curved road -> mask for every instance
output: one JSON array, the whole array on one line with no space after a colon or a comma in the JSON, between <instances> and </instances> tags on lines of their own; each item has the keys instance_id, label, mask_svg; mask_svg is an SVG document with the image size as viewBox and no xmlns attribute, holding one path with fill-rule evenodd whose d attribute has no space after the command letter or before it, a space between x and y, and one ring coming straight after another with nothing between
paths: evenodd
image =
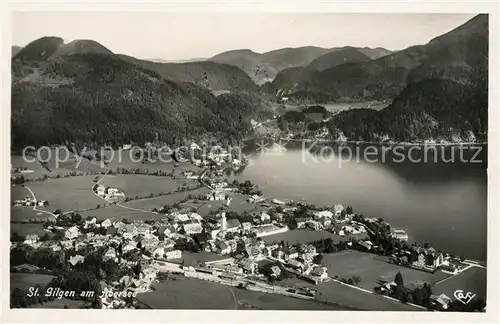
<instances>
[{"instance_id":1,"label":"curved road","mask_svg":"<svg viewBox=\"0 0 500 324\"><path fill-rule=\"evenodd\" d=\"M50 215L56 218L57 220L57 215L54 214L50 212L43 210L37 209L36 206L37 208L36 202L34 207L33 205L33 210L37 212L38 212ZM37 201L36 197L34 193L29 187L25 186L24 186L30 193L32 197L35 201L35 202Z\"/></svg>"}]
</instances>

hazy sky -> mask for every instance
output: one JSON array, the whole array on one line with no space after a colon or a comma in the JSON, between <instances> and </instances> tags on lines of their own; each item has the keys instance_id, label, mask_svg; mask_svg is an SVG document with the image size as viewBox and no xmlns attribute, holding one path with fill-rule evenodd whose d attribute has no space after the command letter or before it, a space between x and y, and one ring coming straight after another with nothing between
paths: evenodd
<instances>
[{"instance_id":1,"label":"hazy sky","mask_svg":"<svg viewBox=\"0 0 500 324\"><path fill-rule=\"evenodd\" d=\"M43 36L60 36L67 42L77 39L91 39L97 41L115 53L124 54L146 59L158 58L172 60L205 57L210 57L226 50L247 48L257 52L262 52L285 47L296 47L312 45L326 48L351 45L355 46L384 47L391 50L402 49L412 45L424 44L433 38L449 31L469 20L475 14L329 14L295 13L203 13L169 12L165 13L125 12L15 12L12 17L13 29L12 41L14 45L24 46L30 42Z\"/></svg>"}]
</instances>

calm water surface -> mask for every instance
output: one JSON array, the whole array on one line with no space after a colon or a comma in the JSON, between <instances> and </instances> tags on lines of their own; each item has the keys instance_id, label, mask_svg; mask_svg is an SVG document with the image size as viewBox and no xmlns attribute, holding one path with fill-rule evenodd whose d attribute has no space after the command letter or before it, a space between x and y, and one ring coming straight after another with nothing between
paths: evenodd
<instances>
[{"instance_id":1,"label":"calm water surface","mask_svg":"<svg viewBox=\"0 0 500 324\"><path fill-rule=\"evenodd\" d=\"M395 227L407 230L411 240L422 244L426 242L441 250L479 260L485 261L487 253L487 186L486 163L435 163L431 154L427 162L413 163L409 161L398 163L392 162L390 154L383 163L379 155L379 162L371 163L365 160L362 154L348 162L344 161L339 165L340 156L337 151L321 159L317 152L311 156L302 149L303 144L295 143L295 145L287 145L287 151L259 153L258 146L250 145L249 150L254 152L251 157L252 162L237 177L241 179L247 179L261 186L265 195L280 198L301 199L316 205L332 205L337 203L353 206L355 212L363 214L368 217L381 217ZM464 157L469 160L474 154L474 150L465 151ZM446 158L450 158L452 148L444 148ZM486 159L486 146L477 158ZM418 153L413 152L412 156L417 160Z\"/></svg>"}]
</instances>

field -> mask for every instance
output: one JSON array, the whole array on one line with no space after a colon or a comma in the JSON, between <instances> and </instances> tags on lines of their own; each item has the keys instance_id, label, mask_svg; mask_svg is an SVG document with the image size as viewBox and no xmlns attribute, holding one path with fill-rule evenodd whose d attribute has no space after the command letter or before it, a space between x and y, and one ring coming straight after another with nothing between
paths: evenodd
<instances>
[{"instance_id":1,"label":"field","mask_svg":"<svg viewBox=\"0 0 500 324\"><path fill-rule=\"evenodd\" d=\"M83 218L89 217L94 217L98 220L102 220L109 219L113 221L123 220L125 218L131 221L138 220L161 219L165 217L163 214L155 214L151 212L144 211L138 210L132 210L117 206L112 205L107 207L97 209L80 213Z\"/></svg>"},{"instance_id":2,"label":"field","mask_svg":"<svg viewBox=\"0 0 500 324\"><path fill-rule=\"evenodd\" d=\"M322 303L314 301L301 299L280 295L271 294L260 292L245 290L231 287L238 302L238 309L250 309L273 310L348 310L352 309L352 308L344 306Z\"/></svg>"},{"instance_id":3,"label":"field","mask_svg":"<svg viewBox=\"0 0 500 324\"><path fill-rule=\"evenodd\" d=\"M11 234L16 233L23 237L24 237L29 234L35 234L39 236L39 237L43 236L46 233L43 229L43 225L41 224L33 224L27 223L23 224L19 223L11 223L10 226L10 232Z\"/></svg>"},{"instance_id":4,"label":"field","mask_svg":"<svg viewBox=\"0 0 500 324\"><path fill-rule=\"evenodd\" d=\"M383 280L389 282L393 281L398 272L402 273L405 286L409 288L413 285L419 286L425 283L434 283L449 276L439 271L433 274L400 266L386 262L384 258L377 255L352 250L342 251L342 252L324 255L323 262L327 267L330 278L336 275L342 278L350 278L353 276L359 276L361 279L359 286L365 289L371 290L378 285L376 281Z\"/></svg>"},{"instance_id":5,"label":"field","mask_svg":"<svg viewBox=\"0 0 500 324\"><path fill-rule=\"evenodd\" d=\"M356 309L372 311L417 311L421 309L412 306L388 299L374 293L368 293L334 282L327 282L319 285L316 295L317 300L323 301L340 305L348 305Z\"/></svg>"},{"instance_id":6,"label":"field","mask_svg":"<svg viewBox=\"0 0 500 324\"><path fill-rule=\"evenodd\" d=\"M482 268L476 267L471 267L465 271L449 279L435 285L432 288L434 294L439 294L444 293L449 297L453 299L454 291L459 290L463 290L465 295L468 291L476 295L478 299L480 297L486 300L486 287L487 289L486 280L487 270Z\"/></svg>"},{"instance_id":7,"label":"field","mask_svg":"<svg viewBox=\"0 0 500 324\"><path fill-rule=\"evenodd\" d=\"M145 209L150 210L154 208L159 208L165 205L171 205L182 200L186 198L190 195L197 195L209 193L207 188L201 188L182 192L176 192L169 195L161 196L148 199L134 200L123 204L134 208Z\"/></svg>"},{"instance_id":8,"label":"field","mask_svg":"<svg viewBox=\"0 0 500 324\"><path fill-rule=\"evenodd\" d=\"M278 242L283 241L287 242L292 245L298 243L303 244L322 239L331 238L334 242L347 241L348 237L340 236L327 231L315 231L308 229L299 229L286 232L268 236L262 238L267 243Z\"/></svg>"},{"instance_id":9,"label":"field","mask_svg":"<svg viewBox=\"0 0 500 324\"><path fill-rule=\"evenodd\" d=\"M56 297L56 299L40 304L31 305L29 308L53 309L64 309L66 305L67 310L68 309L78 309L82 308L85 304L85 301L81 300L74 300L66 298L57 299Z\"/></svg>"},{"instance_id":10,"label":"field","mask_svg":"<svg viewBox=\"0 0 500 324\"><path fill-rule=\"evenodd\" d=\"M137 299L142 303L153 309L237 309L237 303L231 289L227 286L220 284L202 280L180 278L176 280L168 280L154 285L154 291L137 295Z\"/></svg>"},{"instance_id":11,"label":"field","mask_svg":"<svg viewBox=\"0 0 500 324\"><path fill-rule=\"evenodd\" d=\"M118 175L106 175L102 181L101 184L122 190L127 197L136 196L145 196L151 193L170 192L176 189L180 185L186 182L186 180L174 180L168 177L162 177L143 175L122 174ZM188 181L188 184L194 185L198 182Z\"/></svg>"},{"instance_id":12,"label":"field","mask_svg":"<svg viewBox=\"0 0 500 324\"><path fill-rule=\"evenodd\" d=\"M30 287L34 287L37 283L38 284L43 287L51 282L54 277L50 275L37 274L27 273L10 273L10 288L11 292L15 287L27 292Z\"/></svg>"},{"instance_id":13,"label":"field","mask_svg":"<svg viewBox=\"0 0 500 324\"><path fill-rule=\"evenodd\" d=\"M38 200L46 200L49 202L49 206L45 208L45 210L52 211L57 208L60 208L63 212L67 211L94 208L99 204L104 204L103 200L96 196L91 189L94 184L93 179L94 181L95 176L79 176L56 179L49 179L44 181L33 183L27 183L26 186L32 190ZM22 188L24 193L22 196L23 197L29 194L28 189ZM11 192L13 193L17 190L17 186L12 188Z\"/></svg>"}]
</instances>

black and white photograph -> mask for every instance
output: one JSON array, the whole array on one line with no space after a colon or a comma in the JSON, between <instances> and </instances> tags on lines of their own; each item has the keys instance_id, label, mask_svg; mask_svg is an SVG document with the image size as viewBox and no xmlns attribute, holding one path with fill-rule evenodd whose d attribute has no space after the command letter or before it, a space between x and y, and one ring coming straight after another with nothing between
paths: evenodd
<instances>
[{"instance_id":1,"label":"black and white photograph","mask_svg":"<svg viewBox=\"0 0 500 324\"><path fill-rule=\"evenodd\" d=\"M487 12L302 12L94 11L24 10L11 12L9 59L10 109L2 109L10 125L10 184L5 186L8 262L4 265L8 308L13 311L44 310L141 310L141 316L155 310L282 311L326 311L371 312L486 313L497 304L488 298L490 253L499 248L488 244L488 234L499 235L489 223L490 174L493 164L488 162L489 109L493 109L488 89L492 71L490 40L498 31L490 29L497 16Z\"/></svg>"}]
</instances>

